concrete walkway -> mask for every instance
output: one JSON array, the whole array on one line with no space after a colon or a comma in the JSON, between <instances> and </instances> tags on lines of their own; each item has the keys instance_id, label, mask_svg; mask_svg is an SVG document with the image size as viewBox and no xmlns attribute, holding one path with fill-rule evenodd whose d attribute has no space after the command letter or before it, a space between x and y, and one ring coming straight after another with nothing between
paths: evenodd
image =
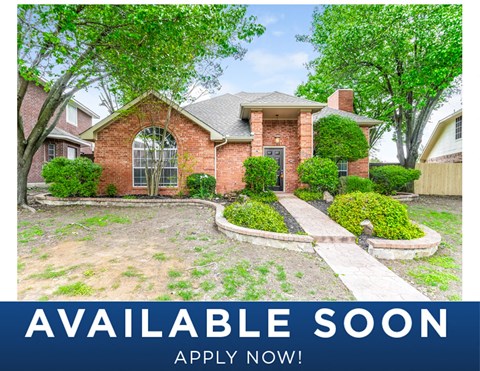
<instances>
[{"instance_id":1,"label":"concrete walkway","mask_svg":"<svg viewBox=\"0 0 480 371\"><path fill-rule=\"evenodd\" d=\"M279 201L291 214L308 234L312 236L318 242L314 249L318 254L332 269L349 289L358 301L428 301L429 299L370 255L360 247L354 243L355 237L320 211L314 207L291 194L277 194Z\"/></svg>"}]
</instances>

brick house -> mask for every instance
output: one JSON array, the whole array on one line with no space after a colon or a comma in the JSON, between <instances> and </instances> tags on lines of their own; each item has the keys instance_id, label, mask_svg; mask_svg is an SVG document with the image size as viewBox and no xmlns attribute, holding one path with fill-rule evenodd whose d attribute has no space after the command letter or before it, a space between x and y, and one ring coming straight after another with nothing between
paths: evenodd
<instances>
[{"instance_id":1,"label":"brick house","mask_svg":"<svg viewBox=\"0 0 480 371\"><path fill-rule=\"evenodd\" d=\"M72 99L69 103L56 126L48 136L46 140L34 155L31 168L28 177L29 186L45 182L41 175L41 171L44 164L54 158L61 156L70 158L74 158L84 154L92 154L92 147L91 143L83 140L78 135L92 126L92 119L100 117L75 99ZM21 109L21 113L23 120L25 134L27 137L35 125L42 106L48 94L43 87L30 82Z\"/></svg>"},{"instance_id":2,"label":"brick house","mask_svg":"<svg viewBox=\"0 0 480 371\"><path fill-rule=\"evenodd\" d=\"M180 108L153 92L146 93L134 100L118 111L107 117L81 134L82 139L95 142L95 161L104 167L99 192L104 193L107 184L114 184L120 194L146 194L145 165L145 148L140 138L143 133L162 132L168 103L173 107L166 143L165 164L160 183L160 194L174 195L183 188L187 174L181 174L186 153L192 159L193 172L202 172L217 177L217 192L222 194L243 189L243 161L250 156L268 156L274 158L280 165L277 184L273 190L291 192L300 186L296 169L301 161L313 156L313 121L325 111L350 117L357 121L368 139L368 128L379 122L353 114L353 90L339 90L330 97L327 104L313 101L277 92L269 93L250 93L226 94ZM368 158L346 165L349 175L368 176ZM160 107L153 115L150 107L154 105Z\"/></svg>"}]
</instances>

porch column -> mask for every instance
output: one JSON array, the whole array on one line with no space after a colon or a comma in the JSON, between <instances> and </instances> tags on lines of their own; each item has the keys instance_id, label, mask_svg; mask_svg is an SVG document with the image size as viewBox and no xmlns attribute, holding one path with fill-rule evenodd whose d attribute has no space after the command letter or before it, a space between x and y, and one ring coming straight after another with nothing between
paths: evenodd
<instances>
[{"instance_id":1,"label":"porch column","mask_svg":"<svg viewBox=\"0 0 480 371\"><path fill-rule=\"evenodd\" d=\"M312 115L311 110L300 110L298 121L298 131L299 141L300 149L299 147L300 162L313 156L313 128Z\"/></svg>"},{"instance_id":2,"label":"porch column","mask_svg":"<svg viewBox=\"0 0 480 371\"><path fill-rule=\"evenodd\" d=\"M251 152L252 150L251 156L263 156L263 112L260 108L260 110L251 110L250 122L251 130L254 134L253 140L251 144Z\"/></svg>"}]
</instances>

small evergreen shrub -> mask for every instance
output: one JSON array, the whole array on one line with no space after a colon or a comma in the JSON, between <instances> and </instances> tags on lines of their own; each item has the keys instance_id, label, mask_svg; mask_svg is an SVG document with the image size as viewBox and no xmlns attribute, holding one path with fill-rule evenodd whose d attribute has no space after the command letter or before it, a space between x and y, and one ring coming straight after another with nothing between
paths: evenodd
<instances>
[{"instance_id":1,"label":"small evergreen shrub","mask_svg":"<svg viewBox=\"0 0 480 371\"><path fill-rule=\"evenodd\" d=\"M312 191L321 191L319 192L327 191L331 193L335 193L338 186L338 169L336 164L331 160L317 157L313 157L303 161L298 167L297 170L301 182L307 184Z\"/></svg>"},{"instance_id":2,"label":"small evergreen shrub","mask_svg":"<svg viewBox=\"0 0 480 371\"><path fill-rule=\"evenodd\" d=\"M280 233L288 233L288 229L282 216L271 206L257 201L249 200L244 203L240 203L236 202L226 207L224 211L224 216L230 223L247 228L262 230Z\"/></svg>"},{"instance_id":3,"label":"small evergreen shrub","mask_svg":"<svg viewBox=\"0 0 480 371\"><path fill-rule=\"evenodd\" d=\"M105 191L107 196L112 197L116 196L118 193L116 186L113 184L108 184Z\"/></svg>"},{"instance_id":4,"label":"small evergreen shrub","mask_svg":"<svg viewBox=\"0 0 480 371\"><path fill-rule=\"evenodd\" d=\"M49 192L55 197L87 197L96 196L100 177L102 172L102 167L94 163L89 159L85 157L80 157L70 160L64 157L58 157L53 159L44 166L42 170L42 176L49 185Z\"/></svg>"},{"instance_id":5,"label":"small evergreen shrub","mask_svg":"<svg viewBox=\"0 0 480 371\"><path fill-rule=\"evenodd\" d=\"M386 196L371 192L365 193L356 192L337 196L328 210L329 215L332 219L357 236L361 234L363 229L360 223L366 219L370 220L374 228L374 235L383 238L395 240L406 240L418 238L424 235L423 231L409 220L406 207L398 201Z\"/></svg>"},{"instance_id":6,"label":"small evergreen shrub","mask_svg":"<svg viewBox=\"0 0 480 371\"><path fill-rule=\"evenodd\" d=\"M322 200L323 198L323 193L319 191L315 191L307 188L300 188L295 190L294 194L299 198L305 201L309 201Z\"/></svg>"},{"instance_id":7,"label":"small evergreen shrub","mask_svg":"<svg viewBox=\"0 0 480 371\"><path fill-rule=\"evenodd\" d=\"M244 189L241 193L246 195L252 200L267 203L271 203L277 201L278 201L278 199L275 193L272 190L254 192L248 189Z\"/></svg>"},{"instance_id":8,"label":"small evergreen shrub","mask_svg":"<svg viewBox=\"0 0 480 371\"><path fill-rule=\"evenodd\" d=\"M409 169L396 165L389 165L387 166L381 166L370 169L370 177L375 184L375 191L383 194L390 195L395 194L405 189L405 186L411 182L420 178L421 174L421 170Z\"/></svg>"},{"instance_id":9,"label":"small evergreen shrub","mask_svg":"<svg viewBox=\"0 0 480 371\"><path fill-rule=\"evenodd\" d=\"M343 194L355 192L372 192L374 189L374 183L369 179L356 176L346 176L344 177L340 177L339 180L340 185L339 188L339 194Z\"/></svg>"},{"instance_id":10,"label":"small evergreen shrub","mask_svg":"<svg viewBox=\"0 0 480 371\"><path fill-rule=\"evenodd\" d=\"M245 160L243 164L245 168L245 173L243 179L246 184L246 189L255 193L264 192L268 190L268 188L275 185L277 181L277 173L279 166L275 160L269 157L263 156L258 157L250 157Z\"/></svg>"},{"instance_id":11,"label":"small evergreen shrub","mask_svg":"<svg viewBox=\"0 0 480 371\"><path fill-rule=\"evenodd\" d=\"M216 180L213 176L203 173L195 173L187 176L187 186L189 193L191 197L204 199L207 198L212 198L215 194Z\"/></svg>"}]
</instances>

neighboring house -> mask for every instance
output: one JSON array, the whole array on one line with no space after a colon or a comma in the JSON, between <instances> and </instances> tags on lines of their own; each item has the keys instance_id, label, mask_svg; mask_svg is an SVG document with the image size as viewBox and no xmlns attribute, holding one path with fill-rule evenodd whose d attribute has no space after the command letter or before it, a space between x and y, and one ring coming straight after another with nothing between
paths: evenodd
<instances>
[{"instance_id":1,"label":"neighboring house","mask_svg":"<svg viewBox=\"0 0 480 371\"><path fill-rule=\"evenodd\" d=\"M207 173L217 178L217 192L222 194L243 189L244 160L251 156L268 156L273 158L281 165L274 190L292 192L300 186L296 169L302 160L313 157L313 122L312 117L328 105L277 92L267 93L250 93L226 94L181 108L152 91L139 97L81 134L82 139L95 142L95 162L103 166L100 192L104 192L107 184L114 184L120 194L140 194L146 192L145 165L145 149L139 134L152 130L151 120L138 120L139 115L132 113L130 108L135 106L141 112L148 112L148 105L159 101L163 102L163 108L155 118L156 126L163 126L168 103L173 107L165 154L166 160L160 183L160 193L172 195L178 192L185 184L178 185L179 180L185 181L185 175L178 172L186 153L194 158L193 171ZM352 115L353 92L349 90L339 90L329 100L333 113ZM348 167L350 175L368 176L368 157ZM368 138L368 127L375 123L371 120L360 125Z\"/></svg>"},{"instance_id":2,"label":"neighboring house","mask_svg":"<svg viewBox=\"0 0 480 371\"><path fill-rule=\"evenodd\" d=\"M41 173L42 168L45 163L56 157L63 156L69 158L74 158L84 154L92 154L92 147L91 143L83 140L78 135L92 126L92 118L98 119L99 116L73 98L69 103L56 126L48 136L46 140L34 155L32 165L28 177L28 182L30 185L40 183L44 183ZM40 86L30 83L27 90L21 109L25 133L27 137L35 125L42 106L46 98L48 93Z\"/></svg>"},{"instance_id":3,"label":"neighboring house","mask_svg":"<svg viewBox=\"0 0 480 371\"><path fill-rule=\"evenodd\" d=\"M462 109L461 109L439 121L427 143L423 152L420 158L420 163L462 163Z\"/></svg>"}]
</instances>

